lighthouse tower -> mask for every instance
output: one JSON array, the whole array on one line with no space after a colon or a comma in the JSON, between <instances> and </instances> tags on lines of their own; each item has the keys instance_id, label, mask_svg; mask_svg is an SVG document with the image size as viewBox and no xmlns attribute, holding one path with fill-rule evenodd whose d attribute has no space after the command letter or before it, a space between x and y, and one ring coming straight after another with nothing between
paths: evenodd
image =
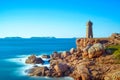
<instances>
[{"instance_id":1,"label":"lighthouse tower","mask_svg":"<svg viewBox=\"0 0 120 80\"><path fill-rule=\"evenodd\" d=\"M90 21L88 21L86 25L87 26L86 31L86 38L93 38L93 34L92 27L93 23Z\"/></svg>"}]
</instances>

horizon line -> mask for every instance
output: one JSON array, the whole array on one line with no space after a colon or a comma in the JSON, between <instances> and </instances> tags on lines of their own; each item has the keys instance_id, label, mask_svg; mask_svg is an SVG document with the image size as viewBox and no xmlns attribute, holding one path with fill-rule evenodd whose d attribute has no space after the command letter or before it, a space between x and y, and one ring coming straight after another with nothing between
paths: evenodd
<instances>
[{"instance_id":1,"label":"horizon line","mask_svg":"<svg viewBox=\"0 0 120 80\"><path fill-rule=\"evenodd\" d=\"M57 37L51 36L53 37L49 36L45 37L47 36L40 37L42 36L38 36L26 37L14 36L8 37L10 36L6 37L0 37L0 39L43 39L41 38L46 39L51 39L64 38L77 38L75 39L79 38L86 38L86 36L84 37L83 36L79 37ZM109 38L110 36L106 37L92 37L95 38Z\"/></svg>"}]
</instances>

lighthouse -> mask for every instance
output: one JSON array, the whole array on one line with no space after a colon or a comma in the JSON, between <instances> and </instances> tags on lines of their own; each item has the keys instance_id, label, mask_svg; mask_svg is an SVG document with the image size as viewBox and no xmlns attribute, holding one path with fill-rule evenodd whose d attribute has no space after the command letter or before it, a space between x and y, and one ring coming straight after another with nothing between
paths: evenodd
<instances>
[{"instance_id":1,"label":"lighthouse","mask_svg":"<svg viewBox=\"0 0 120 80\"><path fill-rule=\"evenodd\" d=\"M93 38L93 32L92 27L93 23L89 20L86 25L86 38Z\"/></svg>"}]
</instances>

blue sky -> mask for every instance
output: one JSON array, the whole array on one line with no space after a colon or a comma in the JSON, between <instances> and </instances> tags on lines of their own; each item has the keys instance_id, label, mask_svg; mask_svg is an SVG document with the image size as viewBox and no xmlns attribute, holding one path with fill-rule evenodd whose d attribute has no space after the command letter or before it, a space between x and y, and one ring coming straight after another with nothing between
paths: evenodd
<instances>
[{"instance_id":1,"label":"blue sky","mask_svg":"<svg viewBox=\"0 0 120 80\"><path fill-rule=\"evenodd\" d=\"M23 37L42 36L51 36L67 38L68 37L85 37L86 26L86 22L89 20L90 20L94 23L93 24L94 37L107 37L111 35L113 33L120 33L120 1L118 0L0 0L0 37L4 37L17 36Z\"/></svg>"}]
</instances>

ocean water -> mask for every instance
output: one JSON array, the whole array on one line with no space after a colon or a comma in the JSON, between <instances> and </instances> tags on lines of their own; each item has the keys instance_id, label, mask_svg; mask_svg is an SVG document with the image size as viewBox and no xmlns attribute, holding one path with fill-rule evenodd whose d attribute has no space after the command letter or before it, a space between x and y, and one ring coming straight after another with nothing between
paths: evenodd
<instances>
[{"instance_id":1,"label":"ocean water","mask_svg":"<svg viewBox=\"0 0 120 80\"><path fill-rule=\"evenodd\" d=\"M34 65L31 65L25 64L25 60L28 56L32 54L37 54L35 55L40 56L44 54L48 54L49 55L53 53L51 52L58 51L64 51L72 49L70 48L74 48L76 47L75 42L76 39L74 38L69 38L63 39L65 38L60 38L58 39L0 39L0 80L72 80L72 78L68 77L61 78L57 78L41 77L33 77L27 76L27 73L26 75L25 70L30 68ZM46 62L44 65L38 65L41 66L49 66L49 63ZM44 61L47 61L45 58Z\"/></svg>"}]
</instances>

